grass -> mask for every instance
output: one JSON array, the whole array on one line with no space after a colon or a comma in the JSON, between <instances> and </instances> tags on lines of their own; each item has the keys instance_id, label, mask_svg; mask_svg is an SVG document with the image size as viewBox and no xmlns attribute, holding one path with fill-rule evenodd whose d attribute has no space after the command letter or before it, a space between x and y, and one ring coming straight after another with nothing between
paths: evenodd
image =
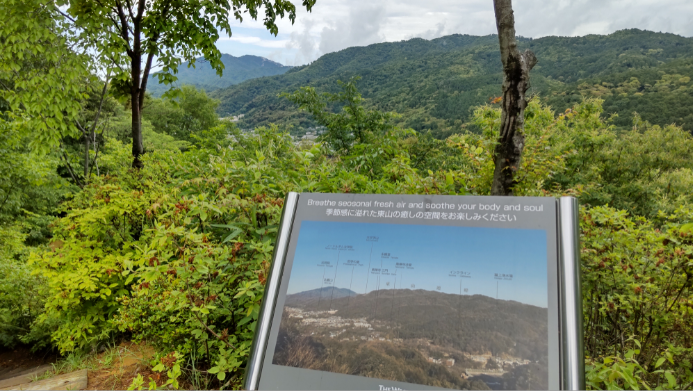
<instances>
[{"instance_id":1,"label":"grass","mask_svg":"<svg viewBox=\"0 0 693 391\"><path fill-rule=\"evenodd\" d=\"M126 357L139 357L126 346L109 345L105 352L101 353L93 353L73 352L52 365L53 369L48 371L41 375L37 375L32 378L32 382L43 380L59 375L85 369L93 371L111 368L118 364L122 365Z\"/></svg>"}]
</instances>

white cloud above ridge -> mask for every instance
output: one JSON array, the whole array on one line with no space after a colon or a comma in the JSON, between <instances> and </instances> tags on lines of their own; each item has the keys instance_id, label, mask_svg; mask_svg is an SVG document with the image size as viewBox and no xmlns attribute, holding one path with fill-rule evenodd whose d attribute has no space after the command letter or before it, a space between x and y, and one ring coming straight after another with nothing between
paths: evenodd
<instances>
[{"instance_id":1,"label":"white cloud above ridge","mask_svg":"<svg viewBox=\"0 0 693 391\"><path fill-rule=\"evenodd\" d=\"M299 1L294 1L297 7L297 17L294 25L287 19L278 21L279 35L274 37L266 31L262 22L246 18L242 24L233 23L234 33L230 39L236 43L232 55L255 54L289 65L299 65L311 62L324 54L355 46L365 46L373 43L405 40L417 37L431 39L450 34L486 35L495 33L495 20L491 0L369 0L318 0L310 14L301 8ZM693 36L693 0L515 0L514 4L517 35L536 38L553 35L566 36L582 36L590 34L608 34L621 29L632 28L673 33L689 37ZM235 34L241 28L243 35Z\"/></svg>"},{"instance_id":2,"label":"white cloud above ridge","mask_svg":"<svg viewBox=\"0 0 693 391\"><path fill-rule=\"evenodd\" d=\"M218 40L221 41L230 41L254 45L265 48L283 48L287 47L289 40L283 39L277 39L273 40L269 39L263 39L259 37L255 36L244 35L238 34L234 34L230 37L223 37Z\"/></svg>"}]
</instances>

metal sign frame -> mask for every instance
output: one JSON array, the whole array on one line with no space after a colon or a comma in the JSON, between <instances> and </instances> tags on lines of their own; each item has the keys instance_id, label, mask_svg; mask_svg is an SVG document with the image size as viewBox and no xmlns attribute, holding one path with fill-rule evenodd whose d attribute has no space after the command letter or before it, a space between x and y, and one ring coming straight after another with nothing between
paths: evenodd
<instances>
[{"instance_id":1,"label":"metal sign frame","mask_svg":"<svg viewBox=\"0 0 693 391\"><path fill-rule=\"evenodd\" d=\"M555 202L557 207L556 236L558 243L558 274L559 316L560 382L561 389L570 390L580 390L585 388L583 341L581 280L579 242L579 209L577 200L573 197L562 197ZM286 196L271 266L267 281L255 334L245 375L245 389L252 390L258 389L264 361L268 345L273 316L276 308L280 284L289 246L294 221L301 194L291 192Z\"/></svg>"}]
</instances>

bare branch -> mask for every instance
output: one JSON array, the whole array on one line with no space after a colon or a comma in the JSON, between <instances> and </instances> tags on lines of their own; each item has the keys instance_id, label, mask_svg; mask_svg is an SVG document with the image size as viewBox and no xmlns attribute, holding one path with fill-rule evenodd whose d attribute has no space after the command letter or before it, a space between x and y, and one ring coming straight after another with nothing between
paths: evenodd
<instances>
[{"instance_id":1,"label":"bare branch","mask_svg":"<svg viewBox=\"0 0 693 391\"><path fill-rule=\"evenodd\" d=\"M121 31L121 36L125 41L129 43L129 27L126 16L120 1L116 0L117 12L121 25L120 27ZM127 51L128 55L133 56L133 52L134 48L132 49L128 48Z\"/></svg>"},{"instance_id":2,"label":"bare branch","mask_svg":"<svg viewBox=\"0 0 693 391\"><path fill-rule=\"evenodd\" d=\"M200 318L199 313L200 312L196 311L191 310L191 311L202 325L212 334L218 339L223 342L227 344L226 345L232 349L235 349L235 347L215 332ZM191 297L188 297L189 300L192 307L194 308L196 307ZM188 291L190 291L190 289L188 286Z\"/></svg>"},{"instance_id":3,"label":"bare branch","mask_svg":"<svg viewBox=\"0 0 693 391\"><path fill-rule=\"evenodd\" d=\"M76 20L72 18L72 17L67 14L63 12L56 6L54 6L55 10L59 13L64 17L71 21L71 22L76 23Z\"/></svg>"},{"instance_id":4,"label":"bare branch","mask_svg":"<svg viewBox=\"0 0 693 391\"><path fill-rule=\"evenodd\" d=\"M74 121L77 126L82 132L85 136L87 133L87 132L85 128L83 127L79 121L80 120L75 119Z\"/></svg>"},{"instance_id":5,"label":"bare branch","mask_svg":"<svg viewBox=\"0 0 693 391\"><path fill-rule=\"evenodd\" d=\"M69 162L67 158L67 156L63 148L62 143L60 146L60 151L61 153L59 155L62 159L66 165L67 169L76 185L83 189L83 184L79 180L74 173L70 163Z\"/></svg>"},{"instance_id":6,"label":"bare branch","mask_svg":"<svg viewBox=\"0 0 693 391\"><path fill-rule=\"evenodd\" d=\"M141 94L139 98L139 103L140 109L143 107L146 88L148 82L149 74L150 73L154 56L154 52L150 51L148 55L147 61L145 67L142 77L141 84ZM160 35L157 31L147 43L150 47L156 44L160 36ZM170 5L170 1L166 3L162 12L162 18L165 19L168 13Z\"/></svg>"},{"instance_id":7,"label":"bare branch","mask_svg":"<svg viewBox=\"0 0 693 391\"><path fill-rule=\"evenodd\" d=\"M127 6L128 11L131 18L134 19L135 17L133 12L131 0L126 0Z\"/></svg>"},{"instance_id":8,"label":"bare branch","mask_svg":"<svg viewBox=\"0 0 693 391\"><path fill-rule=\"evenodd\" d=\"M102 111L103 103L108 89L108 85L110 78L110 69L107 74L103 89L101 94L100 101L97 113L96 113L92 127L90 133L94 133L96 127L101 113Z\"/></svg>"}]
</instances>

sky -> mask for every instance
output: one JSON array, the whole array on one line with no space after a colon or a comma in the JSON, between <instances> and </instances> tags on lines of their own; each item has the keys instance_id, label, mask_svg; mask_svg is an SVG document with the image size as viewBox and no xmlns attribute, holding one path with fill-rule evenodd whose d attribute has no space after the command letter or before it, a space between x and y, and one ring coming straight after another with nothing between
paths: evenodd
<instances>
[{"instance_id":1,"label":"sky","mask_svg":"<svg viewBox=\"0 0 693 391\"><path fill-rule=\"evenodd\" d=\"M503 300L512 300L544 308L548 307L547 243L545 231L541 230L365 223L302 221L287 292L291 294L331 286L350 289L360 295L379 289L421 289L452 294L479 294ZM497 274L512 275L512 278L495 278ZM377 236L377 241L366 239Z\"/></svg>"},{"instance_id":2,"label":"sky","mask_svg":"<svg viewBox=\"0 0 693 391\"><path fill-rule=\"evenodd\" d=\"M293 0L298 10L295 25L287 19L278 22L279 33L276 37L267 32L262 22L246 18L241 22L232 22L232 37L224 36L216 43L221 51L235 56L248 55L262 56L286 65L302 65L312 62L322 55L354 46L364 46L376 43L406 40L416 37L430 39L452 34L489 35L496 32L492 0L318 0L311 13L300 7L301 0ZM608 34L621 29L636 28L659 32L667 32L689 37L693 36L693 0L514 0L517 35L536 38L550 35L569 36L582 36L590 34Z\"/></svg>"}]
</instances>

